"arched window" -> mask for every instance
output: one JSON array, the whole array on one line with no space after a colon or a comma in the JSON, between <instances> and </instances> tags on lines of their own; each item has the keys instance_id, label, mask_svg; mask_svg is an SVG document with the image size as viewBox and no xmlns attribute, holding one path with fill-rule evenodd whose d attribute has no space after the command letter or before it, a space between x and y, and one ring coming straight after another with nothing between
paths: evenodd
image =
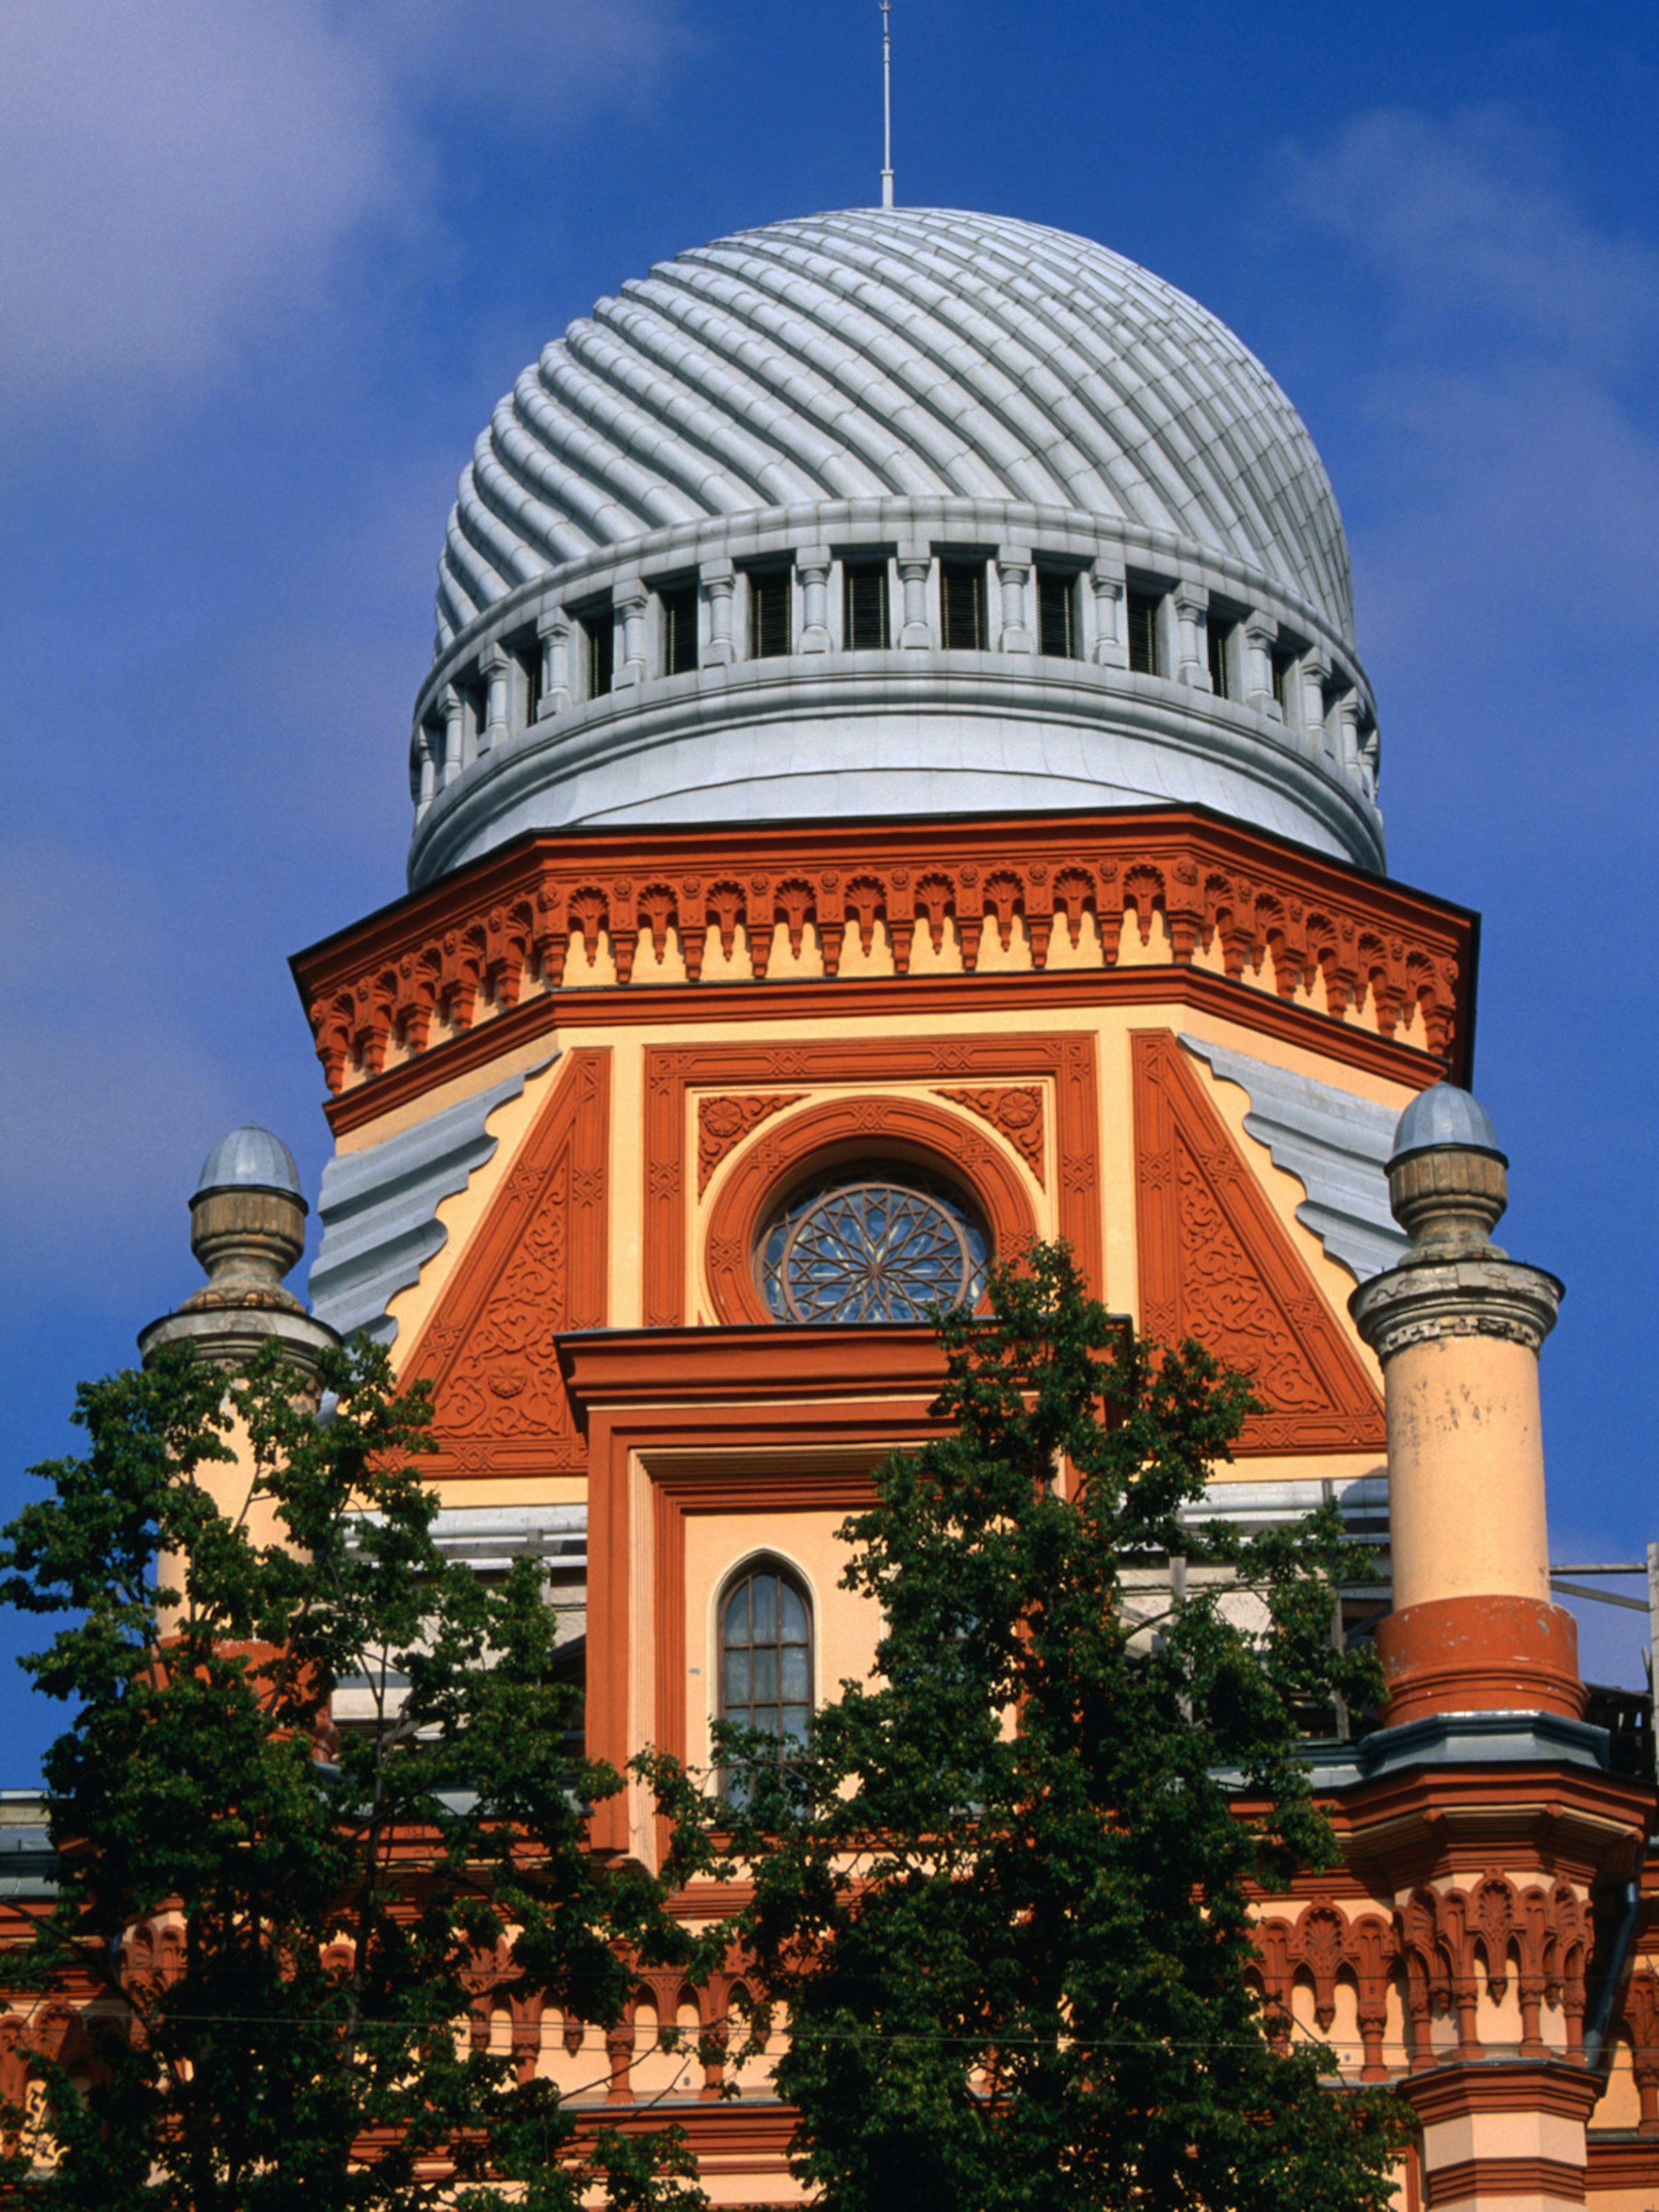
<instances>
[{"instance_id":1,"label":"arched window","mask_svg":"<svg viewBox=\"0 0 1659 2212\"><path fill-rule=\"evenodd\" d=\"M913 1323L924 1321L933 1308L976 1304L984 1290L990 1243L982 1225L961 1199L942 1183L908 1168L884 1164L846 1169L799 1192L766 1223L756 1255L762 1291L772 1313L781 1321L827 1323Z\"/></svg>"},{"instance_id":2,"label":"arched window","mask_svg":"<svg viewBox=\"0 0 1659 2212\"><path fill-rule=\"evenodd\" d=\"M781 1739L800 1741L805 1735L812 1702L810 1604L801 1585L782 1569L761 1564L736 1581L726 1595L720 1611L720 1716L728 1722L769 1732Z\"/></svg>"}]
</instances>

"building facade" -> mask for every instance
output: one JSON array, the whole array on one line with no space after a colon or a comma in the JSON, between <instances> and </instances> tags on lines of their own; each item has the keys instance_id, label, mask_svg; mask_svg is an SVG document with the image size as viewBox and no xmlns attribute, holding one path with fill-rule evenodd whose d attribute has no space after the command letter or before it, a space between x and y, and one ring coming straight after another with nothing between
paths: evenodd
<instances>
[{"instance_id":1,"label":"building facade","mask_svg":"<svg viewBox=\"0 0 1659 2212\"><path fill-rule=\"evenodd\" d=\"M1504 1162L1468 1086L1475 982L1474 916L1385 875L1375 702L1357 652L1343 525L1308 432L1262 365L1193 301L1097 246L1024 222L946 212L884 210L784 222L679 256L570 327L501 401L464 474L441 562L436 652L412 721L410 893L294 962L330 1094L314 1322L374 1334L435 1389L441 1540L482 1567L532 1550L585 1663L588 1748L619 1764L649 1742L704 1767L721 1712L787 1730L872 1660L877 1624L838 1584L837 1528L891 1447L923 1436L940 1368L922 1313L1036 1237L1067 1238L1095 1291L1158 1340L1193 1336L1252 1375L1263 1403L1205 1509L1258 1524L1334 1498L1389 1571L1345 1601L1345 1632L1379 1637L1393 1698L1371 1735L1310 1748L1344 1844L1343 1869L1262 1908L1264 1986L1364 2081L1396 2082L1423 2124L1402 2186L1408 2205L1587 2203L1636 2212L1659 2190L1659 1931L1646 1847L1654 1793L1586 1708L1569 1616L1550 1603L1536 1369L1560 1286L1493 1247ZM678 2108L719 2203L784 2201L789 2118L751 2067L733 2100L656 2033L718 2015L725 1994L648 1986L613 2046L606 2105ZM659 1843L641 1796L605 1808L600 1843L651 1861ZM560 2073L569 2022L501 2017L526 2065ZM208 1182L253 1189L276 1172L233 1157Z\"/></svg>"}]
</instances>

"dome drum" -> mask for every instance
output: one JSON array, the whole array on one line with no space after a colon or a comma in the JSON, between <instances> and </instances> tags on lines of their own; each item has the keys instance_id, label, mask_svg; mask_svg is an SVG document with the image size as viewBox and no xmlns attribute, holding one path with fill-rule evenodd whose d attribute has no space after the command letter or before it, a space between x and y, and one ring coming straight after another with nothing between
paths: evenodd
<instances>
[{"instance_id":1,"label":"dome drum","mask_svg":"<svg viewBox=\"0 0 1659 2212\"><path fill-rule=\"evenodd\" d=\"M865 809L890 814L1197 801L1370 867L1381 866L1374 708L1353 653L1308 609L1243 570L1151 533L1105 529L1090 518L993 502L869 501L812 507L663 533L607 557L594 554L514 594L443 653L421 696L410 762L416 822L410 876L417 885L525 829L592 827L629 821L760 820L848 811L847 776L860 779ZM946 573L977 576L977 634L966 657L943 601ZM848 637L848 574L874 577L882 648ZM787 592L780 636L754 635L754 580L764 575ZM1136 602L1156 627L1137 670L1127 628ZM670 641L670 612L696 625L690 651ZM1043 635L1042 604L1063 599L1062 634ZM603 626L604 666L594 669L594 636ZM1185 765L1171 784L1170 747Z\"/></svg>"}]
</instances>

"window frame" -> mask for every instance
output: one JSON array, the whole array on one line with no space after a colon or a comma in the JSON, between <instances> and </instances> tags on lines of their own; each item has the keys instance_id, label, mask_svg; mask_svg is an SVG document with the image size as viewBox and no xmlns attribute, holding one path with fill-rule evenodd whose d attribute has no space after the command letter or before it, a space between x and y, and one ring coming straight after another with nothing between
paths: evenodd
<instances>
[{"instance_id":1,"label":"window frame","mask_svg":"<svg viewBox=\"0 0 1659 2212\"><path fill-rule=\"evenodd\" d=\"M817 1711L817 1685L819 1671L817 1605L811 1579L795 1562L774 1551L763 1550L747 1554L731 1567L714 1589L712 1627L713 1668L712 1723L763 1729L780 1747L803 1741ZM748 1597L748 1639L741 1644L728 1644L728 1626L733 1603L763 1577L770 1577L777 1587L773 1639L757 1644L753 1635L755 1614L752 1594ZM777 1652L777 1696L773 1699L756 1699L753 1656L757 1650ZM747 1652L750 1696L735 1703L727 1696L727 1651ZM801 1698L786 1698L783 1693L783 1652L799 1649L805 1653L805 1693ZM805 1625L803 1637L785 1642L782 1593L787 1586L799 1601ZM801 1735L792 1735L782 1723L785 1711L799 1707L805 1712ZM775 1708L780 1722L775 1730L753 1720L754 1712ZM720 1785L723 1795L730 1790L731 1776L722 1770Z\"/></svg>"}]
</instances>

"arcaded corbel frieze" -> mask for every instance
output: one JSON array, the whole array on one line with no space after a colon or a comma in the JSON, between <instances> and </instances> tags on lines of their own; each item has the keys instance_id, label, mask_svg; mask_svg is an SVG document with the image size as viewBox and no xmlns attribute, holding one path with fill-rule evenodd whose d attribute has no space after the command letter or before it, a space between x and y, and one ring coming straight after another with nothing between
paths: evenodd
<instances>
[{"instance_id":1,"label":"arcaded corbel frieze","mask_svg":"<svg viewBox=\"0 0 1659 2212\"><path fill-rule=\"evenodd\" d=\"M1182 580L1170 594L1176 625L1175 678L1195 690L1213 690L1208 663L1207 631L1209 594L1206 586Z\"/></svg>"},{"instance_id":2,"label":"arcaded corbel frieze","mask_svg":"<svg viewBox=\"0 0 1659 2212\"><path fill-rule=\"evenodd\" d=\"M928 619L927 594L933 570L932 548L910 543L899 545L896 560L902 593L902 623L898 643L902 649L930 650L933 642L933 627Z\"/></svg>"},{"instance_id":3,"label":"arcaded corbel frieze","mask_svg":"<svg viewBox=\"0 0 1659 2212\"><path fill-rule=\"evenodd\" d=\"M558 714L568 710L572 704L570 664L572 627L570 618L561 605L545 611L537 623L542 653L542 703L544 714Z\"/></svg>"},{"instance_id":4,"label":"arcaded corbel frieze","mask_svg":"<svg viewBox=\"0 0 1659 2212\"><path fill-rule=\"evenodd\" d=\"M826 546L811 545L797 550L796 565L801 585L802 602L802 627L799 649L804 653L813 654L830 652L833 642L829 624L831 556Z\"/></svg>"},{"instance_id":5,"label":"arcaded corbel frieze","mask_svg":"<svg viewBox=\"0 0 1659 2212\"><path fill-rule=\"evenodd\" d=\"M708 612L707 639L701 655L703 666L728 666L735 660L734 617L736 569L731 559L719 559L704 563L700 574L700 584Z\"/></svg>"},{"instance_id":6,"label":"arcaded corbel frieze","mask_svg":"<svg viewBox=\"0 0 1659 2212\"><path fill-rule=\"evenodd\" d=\"M1124 618L1125 572L1121 566L1099 559L1089 574L1093 626L1092 649L1090 657L1097 665L1122 669L1127 667L1127 649Z\"/></svg>"},{"instance_id":7,"label":"arcaded corbel frieze","mask_svg":"<svg viewBox=\"0 0 1659 2212\"><path fill-rule=\"evenodd\" d=\"M1032 570L1032 553L1027 546L1005 546L999 549L996 558L1001 601L1000 650L1006 653L1033 654L1036 643L1030 623L1029 595Z\"/></svg>"},{"instance_id":8,"label":"arcaded corbel frieze","mask_svg":"<svg viewBox=\"0 0 1659 2212\"><path fill-rule=\"evenodd\" d=\"M1278 621L1259 613L1252 613L1244 619L1243 630L1246 680L1246 705L1253 711L1275 720L1283 720L1283 709L1274 687L1273 656L1279 639Z\"/></svg>"}]
</instances>

